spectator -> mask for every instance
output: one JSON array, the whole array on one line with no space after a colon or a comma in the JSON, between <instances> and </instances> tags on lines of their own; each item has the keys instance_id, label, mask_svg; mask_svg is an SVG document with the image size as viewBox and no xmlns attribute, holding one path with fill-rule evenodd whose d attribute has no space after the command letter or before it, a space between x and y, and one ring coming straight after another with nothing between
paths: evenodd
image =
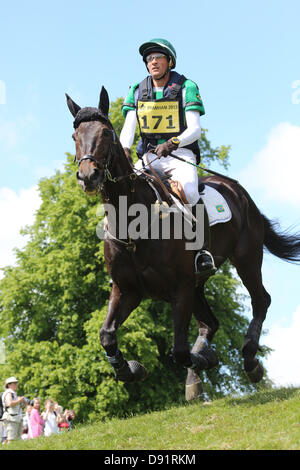
<instances>
[{"instance_id":1,"label":"spectator","mask_svg":"<svg viewBox=\"0 0 300 470\"><path fill-rule=\"evenodd\" d=\"M7 443L21 438L23 424L22 421L22 408L25 403L24 397L18 397L16 392L18 387L18 381L15 377L11 377L6 380L5 385L5 390L2 397L4 406L5 406L5 411L3 415L3 421L5 425L7 433Z\"/></svg>"},{"instance_id":2,"label":"spectator","mask_svg":"<svg viewBox=\"0 0 300 470\"><path fill-rule=\"evenodd\" d=\"M25 415L23 416L22 425L22 433L21 438L24 440L29 438L30 436L30 416L32 408L32 405L27 405Z\"/></svg>"},{"instance_id":3,"label":"spectator","mask_svg":"<svg viewBox=\"0 0 300 470\"><path fill-rule=\"evenodd\" d=\"M45 423L44 432L44 436L49 436L54 433L55 434L59 433L58 423L60 422L60 418L54 410L54 404L53 400L49 399L45 401L45 410L42 414L42 417Z\"/></svg>"},{"instance_id":4,"label":"spectator","mask_svg":"<svg viewBox=\"0 0 300 470\"><path fill-rule=\"evenodd\" d=\"M70 430L71 430L71 426L73 421L75 418L75 412L72 410L65 410L64 414L66 422L68 423L69 429Z\"/></svg>"},{"instance_id":5,"label":"spectator","mask_svg":"<svg viewBox=\"0 0 300 470\"><path fill-rule=\"evenodd\" d=\"M71 430L71 426L73 421L75 418L75 412L72 410L65 409L63 416L63 419L59 425L60 428L63 429L67 430Z\"/></svg>"},{"instance_id":6,"label":"spectator","mask_svg":"<svg viewBox=\"0 0 300 470\"><path fill-rule=\"evenodd\" d=\"M4 444L6 442L7 438L7 436L6 427L2 418L0 420L0 432L1 444Z\"/></svg>"},{"instance_id":7,"label":"spectator","mask_svg":"<svg viewBox=\"0 0 300 470\"><path fill-rule=\"evenodd\" d=\"M54 402L54 410L59 418L60 418L61 421L63 417L63 410L62 406L61 406L56 402Z\"/></svg>"},{"instance_id":8,"label":"spectator","mask_svg":"<svg viewBox=\"0 0 300 470\"><path fill-rule=\"evenodd\" d=\"M44 426L44 421L40 414L40 399L36 397L33 401L33 406L32 410L30 414L29 427L29 438L34 438L38 437L43 434Z\"/></svg>"},{"instance_id":9,"label":"spectator","mask_svg":"<svg viewBox=\"0 0 300 470\"><path fill-rule=\"evenodd\" d=\"M0 444L4 444L7 439L6 427L5 426L3 419L3 415L5 410L2 399L3 392L1 392L0 395Z\"/></svg>"}]
</instances>

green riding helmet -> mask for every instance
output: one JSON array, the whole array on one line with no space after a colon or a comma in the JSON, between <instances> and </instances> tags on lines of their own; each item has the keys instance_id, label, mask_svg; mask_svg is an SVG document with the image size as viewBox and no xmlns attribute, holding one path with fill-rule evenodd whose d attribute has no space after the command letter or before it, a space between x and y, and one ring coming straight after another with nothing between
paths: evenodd
<instances>
[{"instance_id":1,"label":"green riding helmet","mask_svg":"<svg viewBox=\"0 0 300 470\"><path fill-rule=\"evenodd\" d=\"M139 49L140 54L141 54L146 65L147 66L146 58L150 53L155 52L160 52L165 54L171 58L173 62L172 69L175 68L176 64L176 52L174 48L170 42L164 39L158 38L156 39L151 39L151 40L147 42L142 44Z\"/></svg>"}]
</instances>

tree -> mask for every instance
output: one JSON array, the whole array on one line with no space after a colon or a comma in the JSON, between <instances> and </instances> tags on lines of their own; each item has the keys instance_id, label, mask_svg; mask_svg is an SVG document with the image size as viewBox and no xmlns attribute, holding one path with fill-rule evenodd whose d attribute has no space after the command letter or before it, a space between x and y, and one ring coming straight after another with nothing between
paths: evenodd
<instances>
[{"instance_id":1,"label":"tree","mask_svg":"<svg viewBox=\"0 0 300 470\"><path fill-rule=\"evenodd\" d=\"M7 376L17 375L20 381L20 391L29 397L38 396L43 400L50 397L56 399L62 406L75 409L79 419L84 420L158 409L184 400L184 386L186 371L175 368L170 359L173 331L170 307L163 302L146 300L132 313L118 333L119 343L126 358L140 360L149 372L149 378L142 383L131 385L115 382L113 370L107 361L99 340L99 331L106 315L110 287L103 254L103 242L97 238L96 229L99 219L97 210L101 205L101 200L87 197L77 185L75 174L77 169L73 163L73 156L68 154L64 172L57 171L52 177L43 179L38 183L42 202L32 226L26 227L22 232L30 237L24 249L17 251L17 265L5 269L0 285L0 337L4 339L6 350L6 363L0 366L0 380L4 381ZM243 371L240 350L248 323L243 314L243 300L237 292L238 282L234 277L229 264L225 264L222 268L207 284L207 297L220 323L220 329L216 336L215 345L219 355L221 367L203 374L207 397L235 390L253 390ZM228 165L229 146L212 149L204 131L201 146L202 157L206 165L217 160L225 169ZM122 98L111 104L111 120L119 134L123 122L120 110ZM196 325L194 321L191 327L191 343L197 335Z\"/></svg>"}]
</instances>

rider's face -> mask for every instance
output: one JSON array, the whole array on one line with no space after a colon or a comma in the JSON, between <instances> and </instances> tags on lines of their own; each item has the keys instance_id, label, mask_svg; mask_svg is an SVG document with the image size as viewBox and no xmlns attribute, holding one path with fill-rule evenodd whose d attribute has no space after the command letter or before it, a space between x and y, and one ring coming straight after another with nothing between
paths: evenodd
<instances>
[{"instance_id":1,"label":"rider's face","mask_svg":"<svg viewBox=\"0 0 300 470\"><path fill-rule=\"evenodd\" d=\"M169 67L169 62L167 56L163 55L162 57L157 57L155 56L159 54L154 52L151 55L152 59L147 64L148 69L153 79L157 80L165 74Z\"/></svg>"}]
</instances>

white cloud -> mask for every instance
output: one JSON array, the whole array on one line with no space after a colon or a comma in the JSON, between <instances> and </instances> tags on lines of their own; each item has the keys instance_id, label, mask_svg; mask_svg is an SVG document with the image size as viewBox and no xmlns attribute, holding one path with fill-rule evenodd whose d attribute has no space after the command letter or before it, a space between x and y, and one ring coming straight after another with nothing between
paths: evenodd
<instances>
[{"instance_id":1,"label":"white cloud","mask_svg":"<svg viewBox=\"0 0 300 470\"><path fill-rule=\"evenodd\" d=\"M300 386L300 343L299 339L300 329L300 305L299 305L293 315L292 320L290 325L284 327L279 324L276 324L270 328L268 335L264 336L262 342L274 350L265 361L265 365L269 376L276 386Z\"/></svg>"},{"instance_id":2,"label":"white cloud","mask_svg":"<svg viewBox=\"0 0 300 470\"><path fill-rule=\"evenodd\" d=\"M293 125L287 122L279 124L271 130L265 146L262 150L255 154L251 163L239 174L239 179L242 184L246 184L247 188L254 189L260 189L264 191L264 197L271 201L278 202L282 202L299 207L300 199L299 181L300 169L300 126Z\"/></svg>"},{"instance_id":3,"label":"white cloud","mask_svg":"<svg viewBox=\"0 0 300 470\"><path fill-rule=\"evenodd\" d=\"M23 189L17 192L5 187L0 188L0 216L1 220L0 241L0 268L9 265L13 265L15 262L14 248L22 248L26 242L26 238L20 234L20 229L33 223L35 214L39 207L41 202L37 186L35 186L28 189Z\"/></svg>"}]
</instances>

